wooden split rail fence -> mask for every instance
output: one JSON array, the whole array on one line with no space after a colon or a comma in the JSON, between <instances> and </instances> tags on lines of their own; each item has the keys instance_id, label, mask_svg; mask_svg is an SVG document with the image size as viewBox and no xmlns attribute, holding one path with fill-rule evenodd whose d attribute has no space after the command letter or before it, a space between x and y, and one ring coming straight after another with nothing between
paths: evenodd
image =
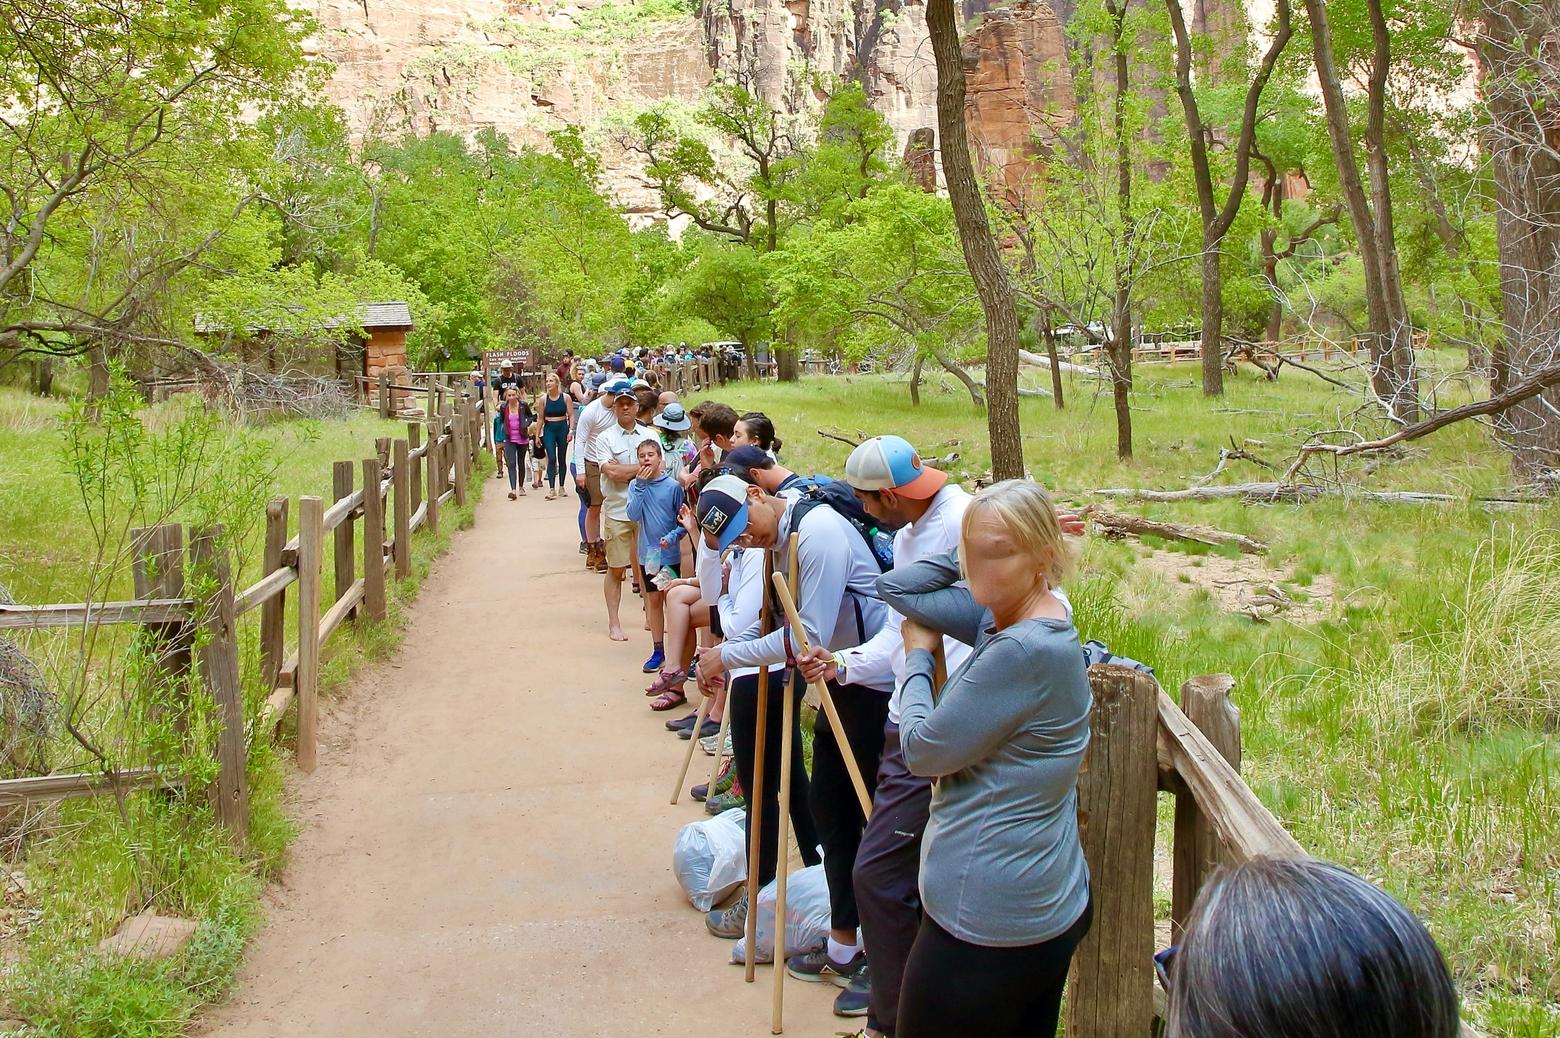
<instances>
[{"instance_id":1,"label":"wooden split rail fence","mask_svg":"<svg viewBox=\"0 0 1560 1038\"><path fill-rule=\"evenodd\" d=\"M1154 868L1158 793L1175 796L1172 861L1171 941L1178 943L1198 893L1216 868L1260 857L1298 857L1306 852L1241 779L1240 715L1229 698L1235 682L1228 674L1202 676L1182 684L1179 705L1165 694L1151 674L1119 665L1098 665L1089 669L1094 698L1091 739L1077 788L1080 834L1092 877L1093 925L1076 952L1067 998L1067 1034L1072 1038L1106 1038L1152 1034L1165 1015L1167 994L1159 987L1153 964L1155 949ZM1479 1038L1476 1031L1464 1024L1463 1038Z\"/></svg>"},{"instance_id":2,"label":"wooden split rail fence","mask_svg":"<svg viewBox=\"0 0 1560 1038\"><path fill-rule=\"evenodd\" d=\"M220 822L242 838L248 828L245 719L236 625L245 614L259 610L260 673L270 693L256 730L270 738L288 707L297 703L296 760L305 772L316 764L319 662L328 639L350 618L385 619L387 579L410 576L412 536L420 527L436 533L444 505L466 503L476 460L483 454L489 437L484 403L444 398L429 419L408 423L406 438L377 440L374 457L333 464L333 500L309 495L298 498L298 532L289 539L289 500L277 497L267 505L262 577L241 591L235 589L219 530L191 530L187 553L183 526L167 524L134 531L135 600L53 605L0 605L0 630L33 630L84 625L133 624L146 628L169 680L194 669L214 701L220 723L216 748L218 778L207 792ZM0 781L0 809L32 802L124 793L174 784L154 765L132 769ZM216 589L199 599L186 595L187 570L210 576L199 585ZM288 653L287 593L296 585L295 648ZM331 574L324 573L327 537L333 545ZM362 485L353 488L359 467Z\"/></svg>"}]
</instances>

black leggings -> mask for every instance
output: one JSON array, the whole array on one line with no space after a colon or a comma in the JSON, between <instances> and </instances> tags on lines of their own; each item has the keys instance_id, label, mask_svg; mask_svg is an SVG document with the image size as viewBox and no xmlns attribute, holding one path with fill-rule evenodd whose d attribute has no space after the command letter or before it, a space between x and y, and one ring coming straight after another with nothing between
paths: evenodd
<instances>
[{"instance_id":1,"label":"black leggings","mask_svg":"<svg viewBox=\"0 0 1560 1038\"><path fill-rule=\"evenodd\" d=\"M764 782L758 862L759 885L768 884L775 877L778 852L779 792L784 699L783 674L775 670L769 677L768 715L766 724ZM758 710L758 674L736 678L728 692L727 708L731 713L730 729L737 773L744 795L751 799ZM819 842L808 806L809 789L799 725L800 703L805 689L797 682L789 691L798 702L793 714L791 786L791 825L804 863L810 866L818 863L817 847Z\"/></svg>"},{"instance_id":2,"label":"black leggings","mask_svg":"<svg viewBox=\"0 0 1560 1038\"><path fill-rule=\"evenodd\" d=\"M955 937L924 914L905 969L895 1038L963 1038L972 1034L988 1038L1055 1038L1064 989L1073 953L1092 922L1092 901L1074 924L1060 935L1038 944L1015 947L991 947L972 944Z\"/></svg>"},{"instance_id":3,"label":"black leggings","mask_svg":"<svg viewBox=\"0 0 1560 1038\"><path fill-rule=\"evenodd\" d=\"M853 871L866 821L833 727L821 709L814 719L813 772L810 781L810 807L824 851L825 873L830 896L832 929L854 931L860 924L854 889ZM857 685L839 685L831 681L829 687L852 753L862 775L869 799L875 791L888 711L889 694Z\"/></svg>"}]
</instances>

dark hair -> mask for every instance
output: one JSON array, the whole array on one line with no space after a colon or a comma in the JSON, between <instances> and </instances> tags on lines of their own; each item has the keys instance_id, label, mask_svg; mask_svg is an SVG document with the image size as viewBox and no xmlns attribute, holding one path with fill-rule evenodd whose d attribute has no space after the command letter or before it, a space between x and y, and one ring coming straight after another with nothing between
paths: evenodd
<instances>
[{"instance_id":1,"label":"dark hair","mask_svg":"<svg viewBox=\"0 0 1560 1038\"><path fill-rule=\"evenodd\" d=\"M778 453L781 449L781 440L776 436L774 424L764 413L754 411L741 415L739 421L747 426L748 434L762 449Z\"/></svg>"},{"instance_id":2,"label":"dark hair","mask_svg":"<svg viewBox=\"0 0 1560 1038\"><path fill-rule=\"evenodd\" d=\"M1313 859L1256 858L1220 873L1196 900L1182 947L1172 962L1167 1038L1454 1038L1460 1030L1457 994L1442 954L1420 921L1388 894L1343 867Z\"/></svg>"},{"instance_id":3,"label":"dark hair","mask_svg":"<svg viewBox=\"0 0 1560 1038\"><path fill-rule=\"evenodd\" d=\"M711 438L722 437L729 438L733 433L738 416L732 408L725 404L713 401L704 401L697 405L692 411L705 435Z\"/></svg>"},{"instance_id":4,"label":"dark hair","mask_svg":"<svg viewBox=\"0 0 1560 1038\"><path fill-rule=\"evenodd\" d=\"M653 413L658 401L658 394L648 387L640 387L635 390L635 396L640 414Z\"/></svg>"}]
</instances>

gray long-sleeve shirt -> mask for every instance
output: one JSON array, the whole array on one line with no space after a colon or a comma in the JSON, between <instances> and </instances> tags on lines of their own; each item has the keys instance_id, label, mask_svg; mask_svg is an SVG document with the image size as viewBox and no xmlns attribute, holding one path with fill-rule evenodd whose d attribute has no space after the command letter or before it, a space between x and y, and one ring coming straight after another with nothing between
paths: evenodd
<instances>
[{"instance_id":1,"label":"gray long-sleeve shirt","mask_svg":"<svg viewBox=\"0 0 1560 1038\"><path fill-rule=\"evenodd\" d=\"M832 650L859 644L881 629L888 613L878 596L877 581L880 571L871 550L849 521L826 505L809 508L798 527L798 588L792 589L803 626L812 645ZM787 661L788 626L779 617L777 627L771 634L746 640L728 640L720 651L727 668L754 667ZM788 543L797 501L791 499L780 521L777 547L772 549L774 570L784 573L788 566ZM892 675L868 685L890 693L893 688Z\"/></svg>"},{"instance_id":2,"label":"gray long-sleeve shirt","mask_svg":"<svg viewBox=\"0 0 1560 1038\"><path fill-rule=\"evenodd\" d=\"M933 655L921 649L908 654L901 695L900 742L908 767L916 775L937 778L923 846L920 885L924 909L943 928L963 940L983 946L1019 946L1039 943L1066 931L1086 909L1089 879L1076 824L1076 780L1088 742L1092 697L1076 630L1069 621L1034 617L994 631L992 614L974 601L968 589L953 585L960 577L956 555L949 552L885 574L878 583L885 602L901 614L974 646L973 654L951 674L934 704Z\"/></svg>"}]
</instances>

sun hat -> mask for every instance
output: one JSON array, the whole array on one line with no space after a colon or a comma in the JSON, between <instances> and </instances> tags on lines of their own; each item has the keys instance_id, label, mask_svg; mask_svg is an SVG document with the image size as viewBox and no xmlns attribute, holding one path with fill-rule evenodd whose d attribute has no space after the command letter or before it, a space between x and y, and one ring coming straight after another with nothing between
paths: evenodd
<instances>
[{"instance_id":1,"label":"sun hat","mask_svg":"<svg viewBox=\"0 0 1560 1038\"><path fill-rule=\"evenodd\" d=\"M680 403L673 402L668 404L659 415L654 416L653 424L666 430L676 432L685 431L690 428L691 423L683 407Z\"/></svg>"},{"instance_id":2,"label":"sun hat","mask_svg":"<svg viewBox=\"0 0 1560 1038\"><path fill-rule=\"evenodd\" d=\"M870 438L854 449L846 462L845 477L848 484L855 489L866 491L894 490L896 494L913 499L930 499L947 483L947 473L924 464L919 454L909 442L898 436L888 435Z\"/></svg>"},{"instance_id":3,"label":"sun hat","mask_svg":"<svg viewBox=\"0 0 1560 1038\"><path fill-rule=\"evenodd\" d=\"M745 532L748 524L747 484L734 475L721 475L714 478L699 491L696 512L699 526L706 533L716 538L718 550L724 551Z\"/></svg>"}]
</instances>

